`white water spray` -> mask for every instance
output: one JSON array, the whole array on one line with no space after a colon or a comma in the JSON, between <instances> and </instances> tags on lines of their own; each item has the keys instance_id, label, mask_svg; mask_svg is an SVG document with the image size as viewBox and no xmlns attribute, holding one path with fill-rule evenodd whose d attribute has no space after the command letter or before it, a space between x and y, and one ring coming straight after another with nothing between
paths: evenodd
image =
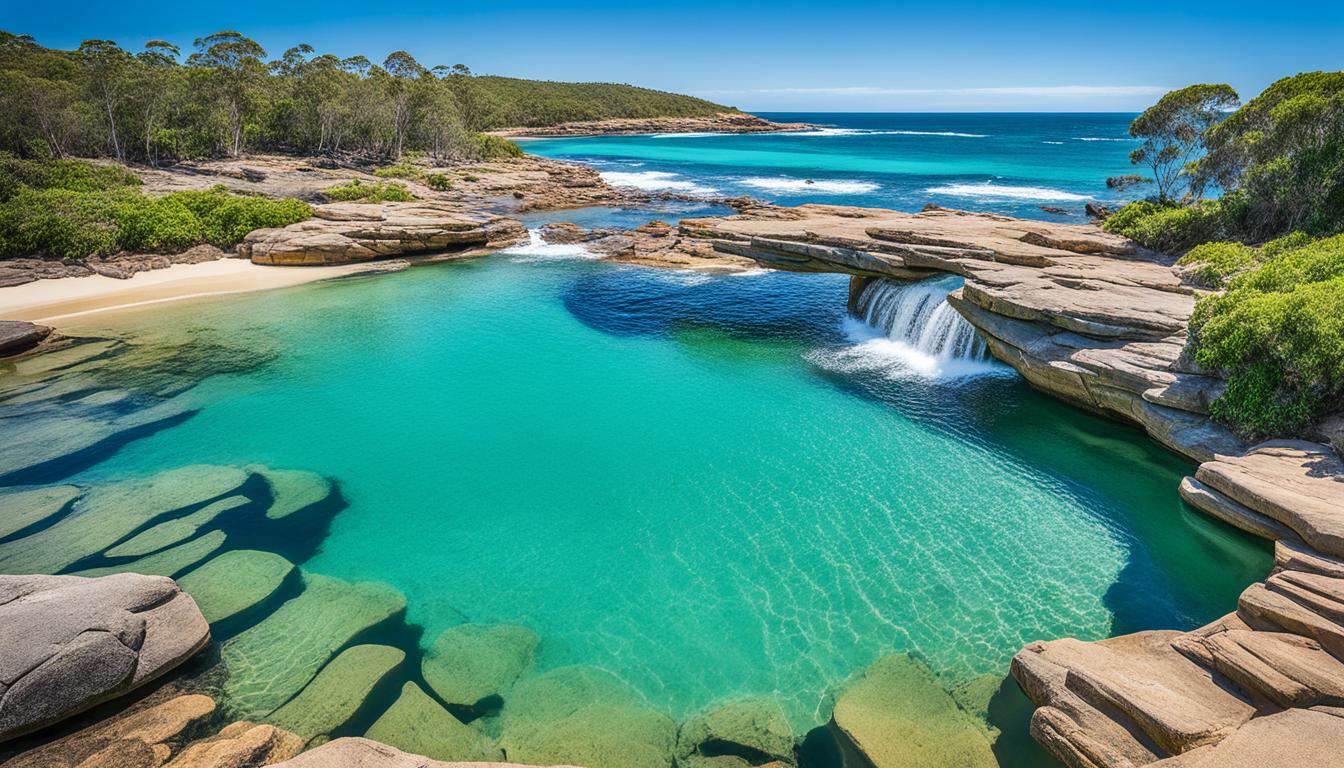
<instances>
[{"instance_id":1,"label":"white water spray","mask_svg":"<svg viewBox=\"0 0 1344 768\"><path fill-rule=\"evenodd\" d=\"M950 290L946 280L928 280L910 285L886 280L874 280L865 287L858 298L856 310L867 324L885 332L888 339L906 344L914 351L941 361L983 361L989 359L985 343L975 330L945 299Z\"/></svg>"}]
</instances>

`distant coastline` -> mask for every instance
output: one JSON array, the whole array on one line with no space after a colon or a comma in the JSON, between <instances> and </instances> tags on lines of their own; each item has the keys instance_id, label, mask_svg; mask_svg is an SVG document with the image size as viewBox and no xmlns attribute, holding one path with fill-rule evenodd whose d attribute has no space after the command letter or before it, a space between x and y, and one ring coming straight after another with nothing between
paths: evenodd
<instances>
[{"instance_id":1,"label":"distant coastline","mask_svg":"<svg viewBox=\"0 0 1344 768\"><path fill-rule=\"evenodd\" d=\"M548 126L502 128L486 132L492 135L507 138L544 138L672 133L731 133L740 134L785 132L813 129L817 126L806 123L778 123L751 114L725 112L712 116L690 117L619 118L602 120L569 122Z\"/></svg>"}]
</instances>

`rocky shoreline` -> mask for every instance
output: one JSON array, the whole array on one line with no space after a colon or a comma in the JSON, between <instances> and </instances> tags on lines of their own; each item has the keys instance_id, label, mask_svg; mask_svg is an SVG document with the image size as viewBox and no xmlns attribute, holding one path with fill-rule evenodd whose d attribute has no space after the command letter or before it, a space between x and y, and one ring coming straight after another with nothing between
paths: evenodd
<instances>
[{"instance_id":1,"label":"rocky shoreline","mask_svg":"<svg viewBox=\"0 0 1344 768\"><path fill-rule=\"evenodd\" d=\"M799 131L817 127L806 123L775 123L747 113L721 113L710 117L682 117L628 118L564 123L559 125L542 127L519 127L495 130L488 133L508 138L550 138L609 135L633 135L675 133L733 133L742 134Z\"/></svg>"}]
</instances>

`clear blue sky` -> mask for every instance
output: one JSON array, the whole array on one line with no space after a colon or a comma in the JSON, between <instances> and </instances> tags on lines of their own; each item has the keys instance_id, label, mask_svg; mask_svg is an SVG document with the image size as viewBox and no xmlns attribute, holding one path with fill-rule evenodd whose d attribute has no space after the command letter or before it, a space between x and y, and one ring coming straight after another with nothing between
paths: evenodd
<instances>
[{"instance_id":1,"label":"clear blue sky","mask_svg":"<svg viewBox=\"0 0 1344 768\"><path fill-rule=\"evenodd\" d=\"M134 48L159 37L188 48L195 37L222 29L236 29L259 40L273 56L299 41L341 56L363 54L377 61L393 50L406 49L426 65L465 63L478 72L545 79L617 81L694 94L755 111L1140 110L1167 89L1195 82L1229 82L1247 98L1280 76L1308 70L1344 68L1344 1L1198 2L1131 0L1046 0L1015 4L961 0L930 2L683 0L676 2L495 2L328 0L324 2L118 2L5 0L0 11L0 29L33 35L50 47L75 47L83 39L100 36Z\"/></svg>"}]
</instances>

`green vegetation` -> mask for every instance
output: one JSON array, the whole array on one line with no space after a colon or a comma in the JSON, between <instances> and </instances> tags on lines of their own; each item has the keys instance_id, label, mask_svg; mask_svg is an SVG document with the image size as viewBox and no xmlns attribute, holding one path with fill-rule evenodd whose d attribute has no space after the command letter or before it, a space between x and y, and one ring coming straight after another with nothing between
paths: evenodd
<instances>
[{"instance_id":1,"label":"green vegetation","mask_svg":"<svg viewBox=\"0 0 1344 768\"><path fill-rule=\"evenodd\" d=\"M322 194L330 200L343 202L348 201L357 201L373 203L382 202L404 202L416 199L403 184L396 182L384 182L364 183L357 179L353 179L348 183L323 189Z\"/></svg>"},{"instance_id":2,"label":"green vegetation","mask_svg":"<svg viewBox=\"0 0 1344 768\"><path fill-rule=\"evenodd\" d=\"M0 148L22 156L103 157L152 163L260 151L298 153L351 152L366 156L399 159L407 152L420 151L438 161L484 160L521 155L521 150L508 140L480 133L493 128L548 125L564 121L627 117L708 115L732 109L698 99L623 85L554 83L475 75L464 65L425 67L404 51L393 52L378 65L361 55L342 59L301 43L272 61L260 44L235 31L222 31L197 39L186 59L174 44L157 39L135 54L108 40L88 40L75 51L47 49L28 36L0 33Z\"/></svg>"},{"instance_id":3,"label":"green vegetation","mask_svg":"<svg viewBox=\"0 0 1344 768\"><path fill-rule=\"evenodd\" d=\"M1227 375L1229 387L1211 407L1212 416L1250 438L1300 434L1316 420L1344 404L1344 234L1344 142L1344 72L1313 72L1282 79L1221 121L1221 111L1235 103L1235 94L1227 86L1201 85L1170 93L1131 125L1131 135L1146 137L1145 145L1130 158L1153 169L1159 191L1153 198L1130 203L1105 222L1104 227L1153 249L1184 254L1179 261L1192 283L1219 292L1200 299L1190 322L1190 348L1198 364ZM1201 199L1208 188L1222 191L1219 199Z\"/></svg>"},{"instance_id":4,"label":"green vegetation","mask_svg":"<svg viewBox=\"0 0 1344 768\"><path fill-rule=\"evenodd\" d=\"M372 174L380 178L399 178L413 180L417 180L421 178L425 175L425 171L422 167L406 162L402 162L376 169Z\"/></svg>"},{"instance_id":5,"label":"green vegetation","mask_svg":"<svg viewBox=\"0 0 1344 768\"><path fill-rule=\"evenodd\" d=\"M275 200L234 195L221 186L207 191L186 191L155 197L142 194L137 177L122 168L69 160L35 161L0 156L0 257L35 255L68 258L111 255L121 251L176 252L204 242L224 247L237 243L252 229L282 226L309 218L311 209L298 200Z\"/></svg>"},{"instance_id":6,"label":"green vegetation","mask_svg":"<svg viewBox=\"0 0 1344 768\"><path fill-rule=\"evenodd\" d=\"M425 180L427 186L437 191L448 191L452 189L452 181L448 176L442 173L434 173L427 176Z\"/></svg>"}]
</instances>

